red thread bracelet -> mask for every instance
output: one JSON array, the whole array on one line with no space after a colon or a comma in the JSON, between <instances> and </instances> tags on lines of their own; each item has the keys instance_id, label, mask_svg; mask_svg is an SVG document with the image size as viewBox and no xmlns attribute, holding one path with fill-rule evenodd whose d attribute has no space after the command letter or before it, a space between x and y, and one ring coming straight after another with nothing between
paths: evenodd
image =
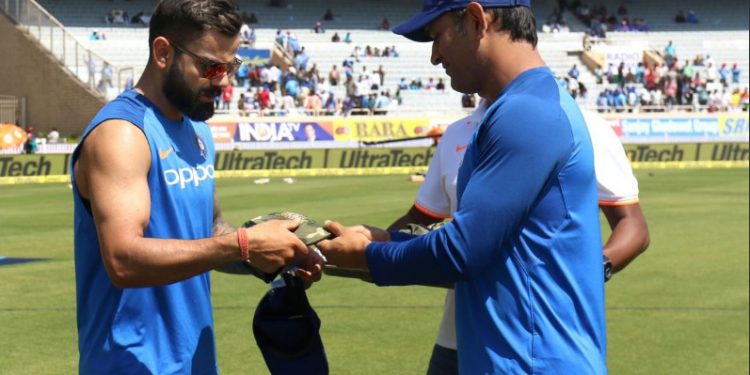
<instances>
[{"instance_id":1,"label":"red thread bracelet","mask_svg":"<svg viewBox=\"0 0 750 375\"><path fill-rule=\"evenodd\" d=\"M244 228L239 228L237 231L237 237L239 246L241 253L241 261L245 261L249 259L249 249L247 237L247 234Z\"/></svg>"}]
</instances>

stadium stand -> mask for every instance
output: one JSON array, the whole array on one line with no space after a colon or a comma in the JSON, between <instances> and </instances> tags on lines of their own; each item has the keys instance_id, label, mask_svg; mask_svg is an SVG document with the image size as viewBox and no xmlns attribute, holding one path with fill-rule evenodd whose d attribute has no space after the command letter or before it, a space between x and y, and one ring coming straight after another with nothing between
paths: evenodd
<instances>
[{"instance_id":1,"label":"stadium stand","mask_svg":"<svg viewBox=\"0 0 750 375\"><path fill-rule=\"evenodd\" d=\"M287 4L280 7L269 6L269 1L241 0L236 2L241 11L255 16L258 22L250 25L257 34L256 48L274 48L274 38L278 30L295 33L310 58L310 65L315 64L324 78L334 64L340 69L343 59L355 59L355 75L365 65L370 72L382 64L386 73L382 90L388 90L393 96L402 77L408 82L419 79L424 83L430 79L446 81L446 90L400 90L401 105L391 107L389 114L465 113L461 106L461 95L450 90L450 80L441 69L427 63L431 45L414 43L386 31L378 30L382 19L387 18L392 26L397 24L419 7L420 1L374 0L349 1L341 0L297 0L273 1ZM610 31L598 44L605 44L614 48L637 45L658 55L670 39L676 44L680 60L709 55L716 63L738 64L741 72L740 86L747 86L749 69L747 0L728 0L719 7L707 0L694 0L661 2L604 0L596 2L597 6L605 6L617 19L641 17L648 23L649 32ZM60 21L77 41L101 58L95 74L89 75L86 60L77 59L72 69L82 82L96 83L102 80L101 66L106 59L115 68L116 84L102 89L110 99L141 74L148 56L147 29L143 23L131 24L127 21L148 16L156 2L152 0L40 0L39 4ZM576 16L574 4L560 13L557 0L539 0L532 3L539 24L552 20L563 20L564 32L539 33L539 49L550 68L562 78L574 64L580 71L577 81L588 90L588 95L577 98L582 105L593 107L600 92L614 87L608 83L598 83L592 68L587 68L581 58L584 48L583 37L589 30L585 21ZM400 57L351 57L356 46L363 50L368 46L381 49L395 47ZM701 22L692 24L675 24L674 15L680 9L691 10L698 14ZM350 32L354 40L350 43L331 43L334 32L342 36ZM345 88L341 84L331 89L339 99L345 97ZM232 102L232 112L237 113L236 102L243 89L236 89ZM50 43L55 49L65 42L50 34ZM627 15L617 15L616 10L622 4L627 5ZM311 29L318 21L325 32L316 34ZM323 16L329 8L334 17L324 21ZM100 38L92 38L95 32Z\"/></svg>"},{"instance_id":2,"label":"stadium stand","mask_svg":"<svg viewBox=\"0 0 750 375\"><path fill-rule=\"evenodd\" d=\"M316 21L322 21L324 29L358 29L377 29L382 18L388 18L392 26L404 20L404 15L411 14L413 10L419 7L420 1L408 2L393 0L344 1L338 0L286 0L287 7L271 7L267 0L241 0L236 2L241 10L250 13L255 13L259 22L255 26L259 28L278 29L289 29L312 28ZM748 30L749 23L746 11L749 2L741 0L727 0L722 2L719 8L715 2L702 0L666 1L653 1L635 0L626 2L629 17L644 17L652 31L719 30ZM40 4L67 26L100 27L105 25L105 16L112 10L126 11L131 17L140 12L150 12L156 2L152 0L127 0L97 1L75 0L70 1L54 0L39 0ZM552 14L558 2L554 0L535 0L532 5L540 24ZM693 10L700 18L700 23L687 25L674 23L674 16L680 8L686 11ZM598 0L590 5L605 5L613 14L623 2L619 0ZM582 31L570 9L566 15L571 31ZM322 20L326 9L331 9L335 19L328 21ZM570 1L571 6L577 2Z\"/></svg>"}]
</instances>

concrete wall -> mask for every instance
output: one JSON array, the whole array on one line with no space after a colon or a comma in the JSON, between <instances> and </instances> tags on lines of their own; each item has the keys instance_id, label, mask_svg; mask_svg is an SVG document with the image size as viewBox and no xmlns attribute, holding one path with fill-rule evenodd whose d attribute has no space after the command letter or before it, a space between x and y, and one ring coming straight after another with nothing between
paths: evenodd
<instances>
[{"instance_id":1,"label":"concrete wall","mask_svg":"<svg viewBox=\"0 0 750 375\"><path fill-rule=\"evenodd\" d=\"M72 75L40 44L32 37L17 28L15 24L4 13L0 12L0 95L12 95L26 98L26 112L27 124L33 126L37 132L47 132L56 126L63 136L80 135L93 117L104 104L105 100L86 88L84 84Z\"/></svg>"}]
</instances>

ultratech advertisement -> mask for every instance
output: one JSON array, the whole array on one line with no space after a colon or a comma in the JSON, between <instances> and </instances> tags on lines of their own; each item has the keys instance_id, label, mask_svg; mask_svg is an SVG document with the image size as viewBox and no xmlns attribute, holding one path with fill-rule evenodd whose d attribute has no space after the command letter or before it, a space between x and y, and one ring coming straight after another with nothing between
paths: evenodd
<instances>
[{"instance_id":1,"label":"ultratech advertisement","mask_svg":"<svg viewBox=\"0 0 750 375\"><path fill-rule=\"evenodd\" d=\"M348 148L344 149L276 150L227 151L217 153L215 168L218 177L231 176L310 175L345 175L411 173L425 170L434 152L434 148ZM750 145L746 143L730 143L643 144L624 145L626 154L636 167L738 167L747 166L750 159ZM0 184L9 184L33 182L68 182L70 154L39 154L35 155L0 155Z\"/></svg>"},{"instance_id":2,"label":"ultratech advertisement","mask_svg":"<svg viewBox=\"0 0 750 375\"><path fill-rule=\"evenodd\" d=\"M29 177L52 176L67 176L69 172L69 162L70 154L39 154L35 155L0 155L0 179L8 177Z\"/></svg>"},{"instance_id":3,"label":"ultratech advertisement","mask_svg":"<svg viewBox=\"0 0 750 375\"><path fill-rule=\"evenodd\" d=\"M434 151L432 148L377 148L371 149L354 148L350 149L283 150L265 150L218 152L215 167L217 171L256 170L292 169L327 169L334 168L347 169L370 168L411 167L427 167Z\"/></svg>"},{"instance_id":4,"label":"ultratech advertisement","mask_svg":"<svg viewBox=\"0 0 750 375\"><path fill-rule=\"evenodd\" d=\"M257 176L283 174L292 176L299 175L345 175L368 174L411 173L425 170L429 163L434 152L433 148L352 148L346 149L278 150L262 150L218 152L216 156L215 169L218 176ZM40 154L38 155L0 155L0 184L10 184L32 182L68 182L70 154Z\"/></svg>"},{"instance_id":5,"label":"ultratech advertisement","mask_svg":"<svg viewBox=\"0 0 750 375\"><path fill-rule=\"evenodd\" d=\"M650 145L640 144L636 144L624 145L626 153L631 162L676 162L721 161L746 161L750 160L750 149L748 143L694 143L690 144L655 144Z\"/></svg>"}]
</instances>

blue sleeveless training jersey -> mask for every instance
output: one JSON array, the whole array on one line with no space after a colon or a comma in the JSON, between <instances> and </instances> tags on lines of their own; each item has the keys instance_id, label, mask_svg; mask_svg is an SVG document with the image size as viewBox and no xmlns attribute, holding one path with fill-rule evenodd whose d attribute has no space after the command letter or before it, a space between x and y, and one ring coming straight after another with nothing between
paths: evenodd
<instances>
[{"instance_id":1,"label":"blue sleeveless training jersey","mask_svg":"<svg viewBox=\"0 0 750 375\"><path fill-rule=\"evenodd\" d=\"M80 195L72 172L74 200L74 229L78 332L79 336L79 373L84 374L213 374L217 372L209 274L205 273L166 286L118 289L112 284L103 265L96 228L88 204ZM149 238L198 239L210 237L213 219L214 173L214 146L209 128L205 123L192 121L185 115L181 121L169 120L144 96L131 89L106 105L90 123L73 155L74 164L90 132L106 120L121 119L129 122L143 131L150 147L151 166L147 176L152 209L144 235Z\"/></svg>"},{"instance_id":2,"label":"blue sleeveless training jersey","mask_svg":"<svg viewBox=\"0 0 750 375\"><path fill-rule=\"evenodd\" d=\"M490 106L467 149L457 179L458 208L451 221L439 230L402 242L370 243L366 255L373 280L380 285L455 282L457 343L460 372L468 374L553 374L599 375L607 373L602 250L592 147L584 120L574 100L558 86L549 68L537 68L526 71L514 79Z\"/></svg>"}]
</instances>

